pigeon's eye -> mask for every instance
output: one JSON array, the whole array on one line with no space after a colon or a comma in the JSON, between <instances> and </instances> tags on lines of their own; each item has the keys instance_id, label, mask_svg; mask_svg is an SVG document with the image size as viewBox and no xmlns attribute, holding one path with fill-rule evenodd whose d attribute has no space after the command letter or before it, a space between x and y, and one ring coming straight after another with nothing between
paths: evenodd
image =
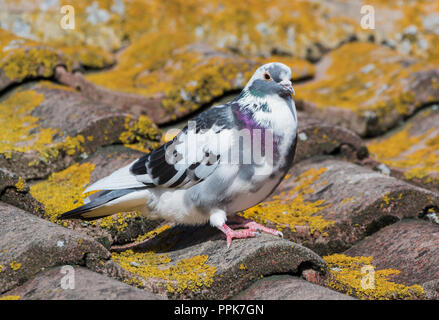
<instances>
[{"instance_id":1,"label":"pigeon's eye","mask_svg":"<svg viewBox=\"0 0 439 320\"><path fill-rule=\"evenodd\" d=\"M271 79L271 75L267 72L265 72L263 76L266 81L272 80Z\"/></svg>"}]
</instances>

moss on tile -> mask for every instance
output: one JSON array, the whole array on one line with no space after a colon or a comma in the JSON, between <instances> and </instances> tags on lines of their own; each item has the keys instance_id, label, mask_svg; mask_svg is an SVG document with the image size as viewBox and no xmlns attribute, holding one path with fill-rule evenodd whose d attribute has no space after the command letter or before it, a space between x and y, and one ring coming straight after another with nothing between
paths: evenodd
<instances>
[{"instance_id":1,"label":"moss on tile","mask_svg":"<svg viewBox=\"0 0 439 320\"><path fill-rule=\"evenodd\" d=\"M94 221L88 222L92 225L96 225L100 226L100 227L111 231L114 230L119 233L122 232L126 231L128 228L130 219L132 219L139 216L139 213L135 212L130 212L124 213L120 212L120 213L102 218L96 221Z\"/></svg>"},{"instance_id":2,"label":"moss on tile","mask_svg":"<svg viewBox=\"0 0 439 320\"><path fill-rule=\"evenodd\" d=\"M22 265L21 263L14 260L15 261L13 261L9 264L10 268L14 271L16 271L20 269Z\"/></svg>"},{"instance_id":3,"label":"moss on tile","mask_svg":"<svg viewBox=\"0 0 439 320\"><path fill-rule=\"evenodd\" d=\"M119 138L122 143L127 147L143 152L147 153L154 149L158 147L160 143L161 131L147 116L140 116L137 120L133 121L130 117L126 117L124 126L126 130L121 133Z\"/></svg>"},{"instance_id":4,"label":"moss on tile","mask_svg":"<svg viewBox=\"0 0 439 320\"><path fill-rule=\"evenodd\" d=\"M94 164L88 163L80 164L76 163L64 170L54 173L46 180L35 184L30 188L30 192L35 199L45 205L45 218L53 222L56 222L58 216L65 212L73 209L81 205L86 197L82 192L89 183L91 174L95 167Z\"/></svg>"},{"instance_id":5,"label":"moss on tile","mask_svg":"<svg viewBox=\"0 0 439 320\"><path fill-rule=\"evenodd\" d=\"M34 78L38 76L48 78L53 76L55 67L60 64L65 66L69 71L74 66L82 65L84 67L97 69L112 66L115 62L115 58L113 54L93 45L79 45L75 44L67 45L65 43L57 41L50 41L42 42L23 38L3 29L0 29L0 70L3 70L6 77L17 82L20 82L27 78Z\"/></svg>"},{"instance_id":6,"label":"moss on tile","mask_svg":"<svg viewBox=\"0 0 439 320\"><path fill-rule=\"evenodd\" d=\"M121 55L117 66L109 71L88 75L88 80L110 89L143 95L150 97L161 97L162 106L167 110L184 112L194 110L215 98L220 96L226 92L243 86L245 80L249 78L251 66L242 58L237 60L235 56L220 52L211 56L206 56L194 49L178 49L178 43L183 47L185 43L185 36L177 38L175 34L158 34L145 36L134 43L126 50Z\"/></svg>"},{"instance_id":7,"label":"moss on tile","mask_svg":"<svg viewBox=\"0 0 439 320\"><path fill-rule=\"evenodd\" d=\"M14 81L19 82L25 79L39 76L48 77L53 76L54 67L61 62L69 68L72 63L68 58L63 56L60 52L53 48L47 46L43 46L37 42L17 36L3 29L0 29L0 68L6 77Z\"/></svg>"},{"instance_id":8,"label":"moss on tile","mask_svg":"<svg viewBox=\"0 0 439 320\"><path fill-rule=\"evenodd\" d=\"M53 136L58 130L48 128L40 129L37 133L33 133L37 127L38 118L31 115L33 110L44 101L44 95L32 90L26 90L15 92L0 102L0 125L2 129L0 133L0 153L8 157L12 151L21 152L25 152L31 150L40 150L50 145L53 141Z\"/></svg>"},{"instance_id":9,"label":"moss on tile","mask_svg":"<svg viewBox=\"0 0 439 320\"><path fill-rule=\"evenodd\" d=\"M8 295L0 297L0 300L20 300L21 296L15 295Z\"/></svg>"},{"instance_id":10,"label":"moss on tile","mask_svg":"<svg viewBox=\"0 0 439 320\"><path fill-rule=\"evenodd\" d=\"M416 62L405 59L394 51L388 48L370 43L348 43L328 54L330 63L325 72L325 76L319 80L304 84L297 92L297 98L313 103L319 108L328 108L332 107L351 110L355 113L366 118L376 118L380 121L385 117L395 112L403 116L410 114L411 108L415 102L415 96L409 89L408 82L412 73L426 68L426 64L420 61Z\"/></svg>"},{"instance_id":11,"label":"moss on tile","mask_svg":"<svg viewBox=\"0 0 439 320\"><path fill-rule=\"evenodd\" d=\"M439 178L436 177L439 172L439 132L436 128L432 128L425 132L420 134L411 134L412 124L408 124L401 130L387 137L374 140L369 142L367 146L372 155L379 161L396 168L402 169L406 178L411 179L418 178L428 183L432 182L439 183Z\"/></svg>"},{"instance_id":12,"label":"moss on tile","mask_svg":"<svg viewBox=\"0 0 439 320\"><path fill-rule=\"evenodd\" d=\"M26 183L22 177L18 177L18 180L16 184L15 183L15 187L18 192L22 192L26 190L27 188L27 187Z\"/></svg>"},{"instance_id":13,"label":"moss on tile","mask_svg":"<svg viewBox=\"0 0 439 320\"><path fill-rule=\"evenodd\" d=\"M334 254L323 257L327 264L333 277L326 285L333 289L361 299L376 299L380 300L399 299L412 299L423 298L424 294L423 288L418 285L407 286L400 284L391 281L391 277L400 273L400 270L388 269L376 270L376 267L372 265L373 257L352 257L341 254Z\"/></svg>"},{"instance_id":14,"label":"moss on tile","mask_svg":"<svg viewBox=\"0 0 439 320\"><path fill-rule=\"evenodd\" d=\"M142 235L138 236L135 242L143 242L153 238L165 231L170 229L171 227L170 225L166 224L161 226L160 226L157 228Z\"/></svg>"},{"instance_id":15,"label":"moss on tile","mask_svg":"<svg viewBox=\"0 0 439 320\"><path fill-rule=\"evenodd\" d=\"M152 278L164 280L168 292L173 293L175 292L180 293L186 290L197 291L204 287L209 287L212 285L214 276L216 271L216 267L207 264L208 255L196 255L190 258L184 259L177 261L172 261L168 254L160 254L153 251L141 252L133 252L131 249L126 251L112 254L112 259L124 269L146 280Z\"/></svg>"},{"instance_id":16,"label":"moss on tile","mask_svg":"<svg viewBox=\"0 0 439 320\"><path fill-rule=\"evenodd\" d=\"M321 168L317 170L313 168L304 172L294 180L296 184L287 194L283 193L277 196L273 196L270 200L261 203L240 214L246 218L251 219L263 224L269 222L274 223L279 230L288 228L295 233L295 226L309 226L312 235L316 230L322 233L326 228L335 222L329 221L318 215L318 212L327 206L324 199L318 200L313 202L306 200L307 196L313 193L316 185L327 183L324 181L319 181L321 174L325 172L328 168Z\"/></svg>"}]
</instances>

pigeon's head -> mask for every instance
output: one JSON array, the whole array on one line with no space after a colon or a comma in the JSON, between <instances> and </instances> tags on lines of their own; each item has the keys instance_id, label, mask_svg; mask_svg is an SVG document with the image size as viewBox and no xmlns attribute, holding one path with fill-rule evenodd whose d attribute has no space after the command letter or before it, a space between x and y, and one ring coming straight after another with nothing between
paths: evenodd
<instances>
[{"instance_id":1,"label":"pigeon's head","mask_svg":"<svg viewBox=\"0 0 439 320\"><path fill-rule=\"evenodd\" d=\"M253 95L261 98L270 95L278 95L282 97L289 97L295 94L291 81L291 69L284 64L275 62L265 64L258 68L244 89Z\"/></svg>"}]
</instances>

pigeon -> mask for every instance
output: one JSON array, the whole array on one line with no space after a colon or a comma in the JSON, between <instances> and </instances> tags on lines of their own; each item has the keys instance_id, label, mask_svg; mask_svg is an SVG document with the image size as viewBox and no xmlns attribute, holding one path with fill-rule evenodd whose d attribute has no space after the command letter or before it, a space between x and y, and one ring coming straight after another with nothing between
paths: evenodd
<instances>
[{"instance_id":1,"label":"pigeon","mask_svg":"<svg viewBox=\"0 0 439 320\"><path fill-rule=\"evenodd\" d=\"M93 220L120 212L135 211L152 219L161 219L183 225L200 225L209 223L225 234L228 248L234 239L255 237L260 231L282 237L282 233L244 218L237 214L260 203L270 195L283 179L291 166L295 155L297 139L297 114L294 101L292 97L295 93L291 82L291 69L283 63L273 62L260 66L255 72L240 94L232 101L206 110L195 117L171 140L127 165L87 187L84 192L96 192L84 200L84 205L62 214L60 219L74 219ZM227 221L236 223L228 225Z\"/></svg>"}]
</instances>

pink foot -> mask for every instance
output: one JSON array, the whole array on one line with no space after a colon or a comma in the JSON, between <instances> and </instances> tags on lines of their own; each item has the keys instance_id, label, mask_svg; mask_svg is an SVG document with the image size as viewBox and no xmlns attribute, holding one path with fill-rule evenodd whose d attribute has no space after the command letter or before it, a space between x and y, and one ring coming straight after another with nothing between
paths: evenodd
<instances>
[{"instance_id":1,"label":"pink foot","mask_svg":"<svg viewBox=\"0 0 439 320\"><path fill-rule=\"evenodd\" d=\"M231 225L231 228L236 229L241 228L245 228L251 231L265 232L266 233L278 236L283 237L283 233L277 230L270 228L266 227L251 220L244 218L241 216L235 215L237 216L232 216L230 220L234 221L239 223Z\"/></svg>"},{"instance_id":2,"label":"pink foot","mask_svg":"<svg viewBox=\"0 0 439 320\"><path fill-rule=\"evenodd\" d=\"M230 248L232 241L233 238L248 238L255 237L257 232L255 230L251 230L249 229L236 231L232 229L224 223L221 228L218 228L225 234L227 241L227 247Z\"/></svg>"},{"instance_id":3,"label":"pink foot","mask_svg":"<svg viewBox=\"0 0 439 320\"><path fill-rule=\"evenodd\" d=\"M264 226L253 221L242 224L244 227L251 231L258 231L274 235L279 236L282 238L283 238L283 233L277 230L270 228Z\"/></svg>"}]
</instances>

